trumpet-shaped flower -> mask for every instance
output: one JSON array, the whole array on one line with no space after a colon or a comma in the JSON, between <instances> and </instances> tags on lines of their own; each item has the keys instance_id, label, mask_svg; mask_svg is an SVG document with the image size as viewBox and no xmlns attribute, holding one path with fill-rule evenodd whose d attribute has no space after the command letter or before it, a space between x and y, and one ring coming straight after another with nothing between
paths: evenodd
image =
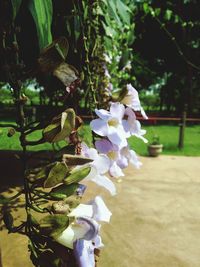
<instances>
[{"instance_id":1,"label":"trumpet-shaped flower","mask_svg":"<svg viewBox=\"0 0 200 267\"><path fill-rule=\"evenodd\" d=\"M123 127L122 122L123 116L124 118L125 109L124 105L121 104L117 102L118 103L111 103L110 110L111 111L109 111L102 109L98 110L97 108L95 111L99 118L92 121L91 121L90 125L93 131L98 135L107 137L112 143L118 145L116 146L122 147L127 145L126 134Z\"/></svg>"},{"instance_id":2,"label":"trumpet-shaped flower","mask_svg":"<svg viewBox=\"0 0 200 267\"><path fill-rule=\"evenodd\" d=\"M110 141L106 139L102 139L95 142L95 145L97 149L100 153L106 154L110 161L110 163L109 172L111 176L116 177L124 176L124 174L119 166L118 167L117 161L119 160L120 156L120 150L118 146L110 142Z\"/></svg>"},{"instance_id":3,"label":"trumpet-shaped flower","mask_svg":"<svg viewBox=\"0 0 200 267\"><path fill-rule=\"evenodd\" d=\"M85 180L89 180L105 188L113 195L117 194L116 193L116 189L114 184L108 177L104 175L109 169L110 165L110 161L106 155L98 154L97 150L93 148L90 148L84 143L81 144L82 150L82 155L84 155L86 157L93 159L93 162L90 163L91 168L91 172L89 174L85 179Z\"/></svg>"},{"instance_id":4,"label":"trumpet-shaped flower","mask_svg":"<svg viewBox=\"0 0 200 267\"><path fill-rule=\"evenodd\" d=\"M64 246L65 246L72 249L73 245L76 240L81 239L87 240L92 242L98 236L100 227L100 225L96 222L99 221L109 222L112 214L108 209L105 204L103 200L100 196L96 196L95 199L87 204L81 204L76 207L72 212L68 214L68 217L74 217L75 219L57 238L56 236L56 241Z\"/></svg>"},{"instance_id":5,"label":"trumpet-shaped flower","mask_svg":"<svg viewBox=\"0 0 200 267\"><path fill-rule=\"evenodd\" d=\"M120 158L117 162L118 165L122 168L123 168L127 167L129 163L136 167L136 168L140 168L140 167L142 164L139 160L135 152L135 151L129 149L131 148L127 147L129 146L122 148L120 152L121 157Z\"/></svg>"},{"instance_id":6,"label":"trumpet-shaped flower","mask_svg":"<svg viewBox=\"0 0 200 267\"><path fill-rule=\"evenodd\" d=\"M141 139L146 143L148 142L146 138L143 137L144 134L146 134L146 130L141 129L141 125L139 121L136 118L136 116L134 112L131 108L127 107L125 111L126 120L123 120L123 125L128 137L132 136L133 135Z\"/></svg>"},{"instance_id":7,"label":"trumpet-shaped flower","mask_svg":"<svg viewBox=\"0 0 200 267\"><path fill-rule=\"evenodd\" d=\"M97 141L96 141L95 145L96 145L97 150L102 153L105 153L110 159L111 169L110 171L111 175L119 177L116 175L114 175L113 170L114 168L116 171L116 165L120 170L120 172L118 173L122 172L121 168L122 169L126 168L128 165L130 163L136 167L137 168L139 168L141 166L141 162L139 161L137 156L135 152L132 150L130 150L128 146L124 147L120 149L116 146L112 144L109 140L104 139Z\"/></svg>"},{"instance_id":8,"label":"trumpet-shaped flower","mask_svg":"<svg viewBox=\"0 0 200 267\"><path fill-rule=\"evenodd\" d=\"M142 115L145 119L149 119L148 118L144 110L141 105L138 94L137 90L130 84L127 84L127 88L128 92L126 96L121 100L121 103L131 108L136 111L140 111Z\"/></svg>"},{"instance_id":9,"label":"trumpet-shaped flower","mask_svg":"<svg viewBox=\"0 0 200 267\"><path fill-rule=\"evenodd\" d=\"M82 239L79 239L74 242L74 256L75 256L78 267L94 267L95 265L95 263L94 250L99 248L103 247L103 243L102 245L100 236L97 236L93 241L93 242Z\"/></svg>"}]
</instances>

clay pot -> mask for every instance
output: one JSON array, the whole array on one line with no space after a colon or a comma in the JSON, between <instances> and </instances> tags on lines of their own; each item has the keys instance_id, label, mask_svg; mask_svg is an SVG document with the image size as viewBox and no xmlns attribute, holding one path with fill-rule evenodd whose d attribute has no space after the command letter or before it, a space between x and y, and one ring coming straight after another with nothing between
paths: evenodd
<instances>
[{"instance_id":1,"label":"clay pot","mask_svg":"<svg viewBox=\"0 0 200 267\"><path fill-rule=\"evenodd\" d=\"M149 145L148 148L149 155L153 157L157 157L162 151L163 149L163 145L161 144L158 144L154 145Z\"/></svg>"}]
</instances>

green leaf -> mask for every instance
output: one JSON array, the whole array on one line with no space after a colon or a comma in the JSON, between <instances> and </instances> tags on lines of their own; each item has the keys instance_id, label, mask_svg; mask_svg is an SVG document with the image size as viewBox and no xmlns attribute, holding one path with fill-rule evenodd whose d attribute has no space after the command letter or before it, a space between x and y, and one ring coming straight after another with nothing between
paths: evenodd
<instances>
[{"instance_id":1,"label":"green leaf","mask_svg":"<svg viewBox=\"0 0 200 267\"><path fill-rule=\"evenodd\" d=\"M54 117L50 125L47 126L43 131L43 136L46 141L51 143L56 142L63 140L69 136L74 128L75 128L75 121L76 117L75 113L73 109L68 109L63 112L63 113L56 117Z\"/></svg>"},{"instance_id":2,"label":"green leaf","mask_svg":"<svg viewBox=\"0 0 200 267\"><path fill-rule=\"evenodd\" d=\"M52 22L53 8L52 4L52 0L31 0L29 3L29 9L31 13L34 20L37 32L39 44L40 51L41 50L46 46L52 42L51 26Z\"/></svg>"},{"instance_id":3,"label":"green leaf","mask_svg":"<svg viewBox=\"0 0 200 267\"><path fill-rule=\"evenodd\" d=\"M79 169L71 172L71 174L66 177L63 182L64 184L68 185L73 183L77 183L84 179L89 174L91 170L91 167L83 167Z\"/></svg>"},{"instance_id":4,"label":"green leaf","mask_svg":"<svg viewBox=\"0 0 200 267\"><path fill-rule=\"evenodd\" d=\"M160 15L161 11L161 9L160 8L156 8L155 11L155 15L158 16Z\"/></svg>"},{"instance_id":5,"label":"green leaf","mask_svg":"<svg viewBox=\"0 0 200 267\"><path fill-rule=\"evenodd\" d=\"M169 21L171 18L173 13L172 10L167 9L165 13L165 19Z\"/></svg>"},{"instance_id":6,"label":"green leaf","mask_svg":"<svg viewBox=\"0 0 200 267\"><path fill-rule=\"evenodd\" d=\"M143 9L145 14L151 13L149 12L151 11L149 5L149 4L145 2L144 4L143 2Z\"/></svg>"},{"instance_id":7,"label":"green leaf","mask_svg":"<svg viewBox=\"0 0 200 267\"><path fill-rule=\"evenodd\" d=\"M68 172L68 168L65 163L61 162L57 162L56 164L50 171L46 181L44 183L44 187L47 188L55 186L63 181L66 176Z\"/></svg>"},{"instance_id":8,"label":"green leaf","mask_svg":"<svg viewBox=\"0 0 200 267\"><path fill-rule=\"evenodd\" d=\"M21 5L22 1L23 0L11 0L13 11L13 19L14 21L16 17Z\"/></svg>"},{"instance_id":9,"label":"green leaf","mask_svg":"<svg viewBox=\"0 0 200 267\"><path fill-rule=\"evenodd\" d=\"M68 227L69 223L69 218L64 214L56 214L54 215L49 215L43 218L40 222L40 230L45 233L48 234L50 234L51 237L55 238L60 234Z\"/></svg>"},{"instance_id":10,"label":"green leaf","mask_svg":"<svg viewBox=\"0 0 200 267\"><path fill-rule=\"evenodd\" d=\"M121 0L117 0L116 5L117 5L117 9L120 16L124 23L130 24L130 15L131 11L128 6L124 4Z\"/></svg>"},{"instance_id":11,"label":"green leaf","mask_svg":"<svg viewBox=\"0 0 200 267\"><path fill-rule=\"evenodd\" d=\"M121 21L117 13L117 11L116 4L114 0L110 0L109 2L108 0L108 10L113 19L115 19L115 20L118 24L120 26L122 25Z\"/></svg>"},{"instance_id":12,"label":"green leaf","mask_svg":"<svg viewBox=\"0 0 200 267\"><path fill-rule=\"evenodd\" d=\"M113 36L117 34L116 32L112 27L108 26L103 22L102 23L103 27L105 31L106 35L112 38Z\"/></svg>"},{"instance_id":13,"label":"green leaf","mask_svg":"<svg viewBox=\"0 0 200 267\"><path fill-rule=\"evenodd\" d=\"M50 193L51 198L52 197L55 197L57 199L62 199L70 196L76 193L76 191L79 186L79 184L77 183L73 183L69 185L63 184L57 187L52 189Z\"/></svg>"}]
</instances>

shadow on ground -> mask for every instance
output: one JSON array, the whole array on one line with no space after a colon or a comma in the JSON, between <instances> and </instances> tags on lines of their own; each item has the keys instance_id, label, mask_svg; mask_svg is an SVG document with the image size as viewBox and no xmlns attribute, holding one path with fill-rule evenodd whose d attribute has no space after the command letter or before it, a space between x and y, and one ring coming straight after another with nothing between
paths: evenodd
<instances>
[{"instance_id":1,"label":"shadow on ground","mask_svg":"<svg viewBox=\"0 0 200 267\"><path fill-rule=\"evenodd\" d=\"M199 224L200 218L200 179L199 175L200 171L200 158L191 157L162 156L158 158L142 158L143 163L143 167L139 170L129 167L126 171L126 175L122 182L117 182L117 188L118 194L112 197L102 189L100 189L91 183L85 196L83 201L86 202L97 194L102 195L107 205L113 213L110 224L104 224L101 229L103 240L105 246L102 250L98 267L200 267L200 243L199 234L200 228ZM0 244L2 248L3 267L19 267L23 266L30 267L32 266L28 258L27 246L27 242L26 238L13 234L7 235L6 231L2 230L0 234ZM22 209L17 209L17 217L24 217Z\"/></svg>"}]
</instances>

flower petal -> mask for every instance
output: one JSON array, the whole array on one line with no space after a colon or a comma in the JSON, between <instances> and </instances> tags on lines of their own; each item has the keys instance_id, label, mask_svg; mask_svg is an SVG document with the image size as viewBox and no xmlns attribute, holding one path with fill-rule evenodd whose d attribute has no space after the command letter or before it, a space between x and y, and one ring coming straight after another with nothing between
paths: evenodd
<instances>
[{"instance_id":1,"label":"flower petal","mask_svg":"<svg viewBox=\"0 0 200 267\"><path fill-rule=\"evenodd\" d=\"M98 158L92 163L90 164L93 165L95 168L96 166L97 171L99 174L103 174L107 172L109 170L110 162L109 158L105 155L98 155Z\"/></svg>"},{"instance_id":2,"label":"flower petal","mask_svg":"<svg viewBox=\"0 0 200 267\"><path fill-rule=\"evenodd\" d=\"M120 147L120 148L127 145L126 134L126 133L123 128L121 124L120 126L116 128L111 126L112 127L109 127L108 139L113 143Z\"/></svg>"},{"instance_id":3,"label":"flower petal","mask_svg":"<svg viewBox=\"0 0 200 267\"><path fill-rule=\"evenodd\" d=\"M100 153L107 154L108 152L113 150L113 145L109 140L105 139L100 139L102 140L99 140L95 142L95 146Z\"/></svg>"},{"instance_id":4,"label":"flower petal","mask_svg":"<svg viewBox=\"0 0 200 267\"><path fill-rule=\"evenodd\" d=\"M124 105L119 103L120 102L115 102L117 103L111 103L110 110L110 114L111 112L112 117L117 118L119 119L117 120L120 120L124 117L125 109Z\"/></svg>"},{"instance_id":5,"label":"flower petal","mask_svg":"<svg viewBox=\"0 0 200 267\"><path fill-rule=\"evenodd\" d=\"M136 153L134 152L136 151L130 150L130 163L136 167L136 168L140 168L140 167L142 164L139 160Z\"/></svg>"},{"instance_id":6,"label":"flower petal","mask_svg":"<svg viewBox=\"0 0 200 267\"><path fill-rule=\"evenodd\" d=\"M64 246L72 249L73 247L73 243L78 239L86 238L90 238L92 239L96 237L99 231L99 226L97 222L94 219L90 218L83 217L79 218L74 222L69 225L59 236L55 238L56 242L63 245Z\"/></svg>"},{"instance_id":7,"label":"flower petal","mask_svg":"<svg viewBox=\"0 0 200 267\"><path fill-rule=\"evenodd\" d=\"M92 243L91 241L87 241L82 239L78 240L76 240L73 245L73 250L74 254L78 267L95 267L95 263L94 248L95 248Z\"/></svg>"},{"instance_id":8,"label":"flower petal","mask_svg":"<svg viewBox=\"0 0 200 267\"><path fill-rule=\"evenodd\" d=\"M109 171L110 175L117 178L123 176L124 176L124 174L121 169L117 164L116 162L113 162L112 166L111 166Z\"/></svg>"},{"instance_id":9,"label":"flower petal","mask_svg":"<svg viewBox=\"0 0 200 267\"><path fill-rule=\"evenodd\" d=\"M122 169L124 169L124 168L128 167L128 160L125 156L121 156L117 161L117 165Z\"/></svg>"},{"instance_id":10,"label":"flower petal","mask_svg":"<svg viewBox=\"0 0 200 267\"><path fill-rule=\"evenodd\" d=\"M79 217L76 219L76 223L81 226L85 230L84 234L85 235L81 237L86 240L92 240L97 236L99 232L100 226L94 219L86 216L82 216L84 217Z\"/></svg>"},{"instance_id":11,"label":"flower petal","mask_svg":"<svg viewBox=\"0 0 200 267\"><path fill-rule=\"evenodd\" d=\"M101 136L107 136L108 132L108 126L107 122L104 121L100 119L94 119L96 120L93 120L90 122L90 126L92 130L96 133Z\"/></svg>"},{"instance_id":12,"label":"flower petal","mask_svg":"<svg viewBox=\"0 0 200 267\"><path fill-rule=\"evenodd\" d=\"M91 179L92 183L93 182L100 186L101 186L108 190L111 194L111 195L115 195L116 193L116 188L113 182L107 177L103 175L98 175Z\"/></svg>"},{"instance_id":13,"label":"flower petal","mask_svg":"<svg viewBox=\"0 0 200 267\"><path fill-rule=\"evenodd\" d=\"M100 119L107 121L110 117L111 116L109 111L102 109L97 110L99 109L95 109L95 113L98 114L96 115L100 117L98 118L102 118Z\"/></svg>"},{"instance_id":14,"label":"flower petal","mask_svg":"<svg viewBox=\"0 0 200 267\"><path fill-rule=\"evenodd\" d=\"M80 204L68 214L68 217L81 217L85 216L92 217L93 211L93 209L91 205L84 204Z\"/></svg>"},{"instance_id":15,"label":"flower petal","mask_svg":"<svg viewBox=\"0 0 200 267\"><path fill-rule=\"evenodd\" d=\"M93 218L98 221L110 222L110 218L112 214L108 209L105 204L103 200L100 196L96 196L94 200L89 202L93 207Z\"/></svg>"}]
</instances>

